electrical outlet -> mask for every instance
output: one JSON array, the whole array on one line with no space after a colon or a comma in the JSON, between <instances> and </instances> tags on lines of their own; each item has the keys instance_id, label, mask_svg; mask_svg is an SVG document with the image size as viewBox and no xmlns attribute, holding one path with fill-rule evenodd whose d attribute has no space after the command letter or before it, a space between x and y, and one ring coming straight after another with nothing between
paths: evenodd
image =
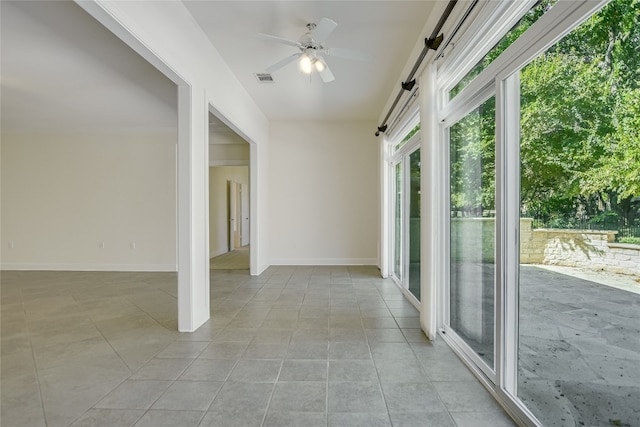
<instances>
[{"instance_id":1,"label":"electrical outlet","mask_svg":"<svg viewBox=\"0 0 640 427\"><path fill-rule=\"evenodd\" d=\"M99 242L99 245L98 243L99 248L104 249L105 247L105 243L103 242Z\"/></svg>"},{"instance_id":2,"label":"electrical outlet","mask_svg":"<svg viewBox=\"0 0 640 427\"><path fill-rule=\"evenodd\" d=\"M8 246L10 249L14 249L15 248L15 244L14 241L10 241L8 245Z\"/></svg>"},{"instance_id":3,"label":"electrical outlet","mask_svg":"<svg viewBox=\"0 0 640 427\"><path fill-rule=\"evenodd\" d=\"M136 242L131 242L130 244L130 248L134 250L136 249Z\"/></svg>"}]
</instances>

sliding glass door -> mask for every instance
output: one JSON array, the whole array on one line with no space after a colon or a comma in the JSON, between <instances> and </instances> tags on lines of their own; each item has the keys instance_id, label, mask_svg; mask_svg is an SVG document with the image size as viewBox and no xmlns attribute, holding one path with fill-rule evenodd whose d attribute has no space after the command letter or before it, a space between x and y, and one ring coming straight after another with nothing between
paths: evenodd
<instances>
[{"instance_id":1,"label":"sliding glass door","mask_svg":"<svg viewBox=\"0 0 640 427\"><path fill-rule=\"evenodd\" d=\"M420 149L417 149L408 155L409 171L409 197L408 220L409 224L408 243L408 274L407 286L410 293L420 302L420 246L421 242L420 235L420 210L421 200L420 181L421 177L420 172Z\"/></svg>"},{"instance_id":2,"label":"sliding glass door","mask_svg":"<svg viewBox=\"0 0 640 427\"><path fill-rule=\"evenodd\" d=\"M393 219L394 223L393 228L394 241L393 250L393 268L392 273L396 280L403 281L403 249L404 211L404 182L403 163L401 159L396 164L392 166L394 181L394 201L393 205L394 209Z\"/></svg>"},{"instance_id":3,"label":"sliding glass door","mask_svg":"<svg viewBox=\"0 0 640 427\"><path fill-rule=\"evenodd\" d=\"M636 280L640 267L640 171L640 64L637 59L640 48L640 2L625 0L614 0L596 14L519 70L520 152L520 243L517 395L543 425L592 425L640 426L640 288Z\"/></svg>"},{"instance_id":4,"label":"sliding glass door","mask_svg":"<svg viewBox=\"0 0 640 427\"><path fill-rule=\"evenodd\" d=\"M640 199L640 137L640 103L638 48L640 41L640 3L636 0L588 1L490 2L496 11L468 30L476 35L491 18L497 23L506 21L503 39L487 30L485 39L472 47L456 44L458 51L438 65L439 114L431 125L439 125L439 139L444 165L437 175L444 183L443 206L432 207L445 227L444 258L433 264L440 270L428 284L442 294L440 325L442 336L522 425L640 425L638 406L640 387L638 323L640 316L640 288L622 274L638 276ZM486 52L474 67L464 63L465 57L479 50ZM467 66L467 76L455 67ZM436 253L437 243L429 247Z\"/></svg>"},{"instance_id":5,"label":"sliding glass door","mask_svg":"<svg viewBox=\"0 0 640 427\"><path fill-rule=\"evenodd\" d=\"M391 160L391 172L393 192L393 213L391 217L393 221L392 229L393 233L392 276L402 289L407 290L407 295L412 302L416 303L420 301L420 170L419 126L418 124L403 140L394 146L394 153Z\"/></svg>"},{"instance_id":6,"label":"sliding glass door","mask_svg":"<svg viewBox=\"0 0 640 427\"><path fill-rule=\"evenodd\" d=\"M492 371L494 367L494 348L495 230L495 98L492 96L449 128L450 180L450 248L449 325L487 366Z\"/></svg>"}]
</instances>

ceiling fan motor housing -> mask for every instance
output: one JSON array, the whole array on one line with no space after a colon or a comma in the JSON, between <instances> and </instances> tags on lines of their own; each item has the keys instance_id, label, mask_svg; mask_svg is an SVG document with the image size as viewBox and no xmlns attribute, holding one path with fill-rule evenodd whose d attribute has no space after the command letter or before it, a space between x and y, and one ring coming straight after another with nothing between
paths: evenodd
<instances>
[{"instance_id":1,"label":"ceiling fan motor housing","mask_svg":"<svg viewBox=\"0 0 640 427\"><path fill-rule=\"evenodd\" d=\"M311 49L318 51L323 49L323 46L319 43L314 40L311 33L306 33L301 37L299 41L301 50L304 51Z\"/></svg>"}]
</instances>

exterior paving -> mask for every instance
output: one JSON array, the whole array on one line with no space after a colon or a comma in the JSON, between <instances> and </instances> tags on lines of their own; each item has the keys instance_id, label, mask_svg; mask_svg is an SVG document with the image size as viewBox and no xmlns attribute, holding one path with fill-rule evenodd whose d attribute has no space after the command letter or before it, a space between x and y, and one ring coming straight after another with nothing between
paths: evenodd
<instances>
[{"instance_id":1,"label":"exterior paving","mask_svg":"<svg viewBox=\"0 0 640 427\"><path fill-rule=\"evenodd\" d=\"M520 351L518 395L545 426L640 426L640 294L607 286L591 281L538 267L522 265L520 280Z\"/></svg>"}]
</instances>

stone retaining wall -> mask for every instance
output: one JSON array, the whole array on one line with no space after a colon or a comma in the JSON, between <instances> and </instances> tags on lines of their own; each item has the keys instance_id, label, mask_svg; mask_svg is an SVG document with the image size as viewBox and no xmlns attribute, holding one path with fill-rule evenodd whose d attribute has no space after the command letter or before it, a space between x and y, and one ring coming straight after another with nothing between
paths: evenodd
<instances>
[{"instance_id":1,"label":"stone retaining wall","mask_svg":"<svg viewBox=\"0 0 640 427\"><path fill-rule=\"evenodd\" d=\"M493 263L495 258L494 253L495 229L495 218L451 218L451 235L452 241L456 241L461 243L451 255L451 260L454 262L462 261L467 262L476 262Z\"/></svg>"},{"instance_id":2,"label":"stone retaining wall","mask_svg":"<svg viewBox=\"0 0 640 427\"><path fill-rule=\"evenodd\" d=\"M529 218L521 218L520 223L520 261L524 264L543 264L584 268L640 276L640 245L614 243L616 231L550 229L532 229L533 220ZM463 242L451 256L453 262L469 262L492 263L494 259L495 218L451 218L451 233L453 238Z\"/></svg>"},{"instance_id":3,"label":"stone retaining wall","mask_svg":"<svg viewBox=\"0 0 640 427\"><path fill-rule=\"evenodd\" d=\"M614 243L616 231L547 229L532 229L532 219L522 218L520 223L521 235L521 249L520 256L522 264L544 264L584 268L633 275L640 275L640 245Z\"/></svg>"}]
</instances>

